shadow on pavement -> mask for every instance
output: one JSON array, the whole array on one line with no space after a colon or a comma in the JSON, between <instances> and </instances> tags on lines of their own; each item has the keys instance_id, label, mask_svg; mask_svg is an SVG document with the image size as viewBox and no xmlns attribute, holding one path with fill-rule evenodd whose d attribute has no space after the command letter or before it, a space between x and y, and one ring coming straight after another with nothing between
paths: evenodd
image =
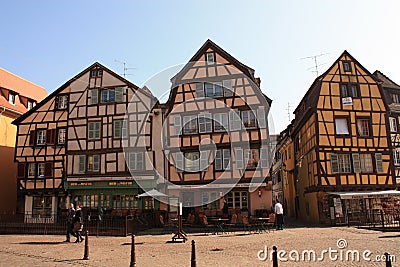
<instances>
[{"instance_id":1,"label":"shadow on pavement","mask_svg":"<svg viewBox=\"0 0 400 267\"><path fill-rule=\"evenodd\" d=\"M18 244L33 245L54 245L65 244L68 242L53 242L37 241L33 241L31 242L21 242Z\"/></svg>"},{"instance_id":2,"label":"shadow on pavement","mask_svg":"<svg viewBox=\"0 0 400 267\"><path fill-rule=\"evenodd\" d=\"M395 238L400 237L400 235L392 235L390 236L381 236L377 238Z\"/></svg>"}]
</instances>

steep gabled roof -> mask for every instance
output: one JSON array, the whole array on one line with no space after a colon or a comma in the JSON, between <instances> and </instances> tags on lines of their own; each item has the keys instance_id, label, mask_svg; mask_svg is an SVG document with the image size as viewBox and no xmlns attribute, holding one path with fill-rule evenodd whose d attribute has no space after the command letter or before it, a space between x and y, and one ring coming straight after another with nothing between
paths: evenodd
<instances>
[{"instance_id":1,"label":"steep gabled roof","mask_svg":"<svg viewBox=\"0 0 400 267\"><path fill-rule=\"evenodd\" d=\"M311 86L301 100L299 104L293 112L293 114L295 114L302 104L308 98L312 101L307 101L307 106L314 108L317 106L318 101L318 97L321 87L321 82L325 77L338 63L341 59L345 56L349 57L351 60L367 74L371 76L377 83L379 83L378 79L373 75L351 55L350 54L347 50L344 50L343 52L327 70L322 74L315 79ZM296 120L297 122L294 124L297 125L299 120Z\"/></svg>"},{"instance_id":2,"label":"steep gabled roof","mask_svg":"<svg viewBox=\"0 0 400 267\"><path fill-rule=\"evenodd\" d=\"M219 46L209 39L208 39L189 61L189 63L192 62L198 61L202 55L204 55L209 48L216 52L236 66L236 67L249 77L255 82L256 82L254 75L255 70L243 64ZM191 66L191 64L186 64L176 75L171 78L171 81L175 79L180 76L183 76Z\"/></svg>"},{"instance_id":3,"label":"steep gabled roof","mask_svg":"<svg viewBox=\"0 0 400 267\"><path fill-rule=\"evenodd\" d=\"M59 93L66 88L76 80L92 69L96 67L102 68L104 70L118 79L122 81L135 89L139 90L139 87L119 75L98 62L95 62L95 63L91 65L69 80L49 95L34 107L30 110L12 122L12 123L16 125L18 124L33 113L35 112L42 106ZM148 94L147 91L142 91L146 94ZM151 95L151 97L153 97L154 98L155 97Z\"/></svg>"},{"instance_id":4,"label":"steep gabled roof","mask_svg":"<svg viewBox=\"0 0 400 267\"><path fill-rule=\"evenodd\" d=\"M373 74L378 80L382 82L382 86L386 88L395 89L400 90L400 86L397 84L384 74L378 70L376 70Z\"/></svg>"}]
</instances>

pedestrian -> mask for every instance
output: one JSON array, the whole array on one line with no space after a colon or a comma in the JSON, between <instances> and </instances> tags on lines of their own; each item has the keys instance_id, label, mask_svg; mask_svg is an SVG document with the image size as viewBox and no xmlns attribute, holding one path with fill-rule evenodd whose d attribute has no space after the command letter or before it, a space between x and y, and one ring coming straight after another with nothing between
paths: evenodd
<instances>
[{"instance_id":1,"label":"pedestrian","mask_svg":"<svg viewBox=\"0 0 400 267\"><path fill-rule=\"evenodd\" d=\"M70 242L70 235L76 236L73 230L74 226L73 224L73 220L75 216L75 211L74 206L71 202L68 206L67 224L66 240L63 242Z\"/></svg>"},{"instance_id":2,"label":"pedestrian","mask_svg":"<svg viewBox=\"0 0 400 267\"><path fill-rule=\"evenodd\" d=\"M283 230L283 209L282 205L279 200L277 200L275 205L274 209L276 216L276 229L279 230Z\"/></svg>"},{"instance_id":3,"label":"pedestrian","mask_svg":"<svg viewBox=\"0 0 400 267\"><path fill-rule=\"evenodd\" d=\"M75 234L76 239L75 243L81 242L85 239L81 236L81 233L83 225L83 218L82 205L78 205L75 214L75 218L74 216L73 222Z\"/></svg>"}]
</instances>

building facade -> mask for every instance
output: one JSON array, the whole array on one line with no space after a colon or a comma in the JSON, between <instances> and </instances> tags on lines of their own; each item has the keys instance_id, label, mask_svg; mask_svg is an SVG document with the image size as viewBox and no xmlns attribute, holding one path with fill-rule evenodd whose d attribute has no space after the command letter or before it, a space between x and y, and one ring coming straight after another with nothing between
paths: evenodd
<instances>
[{"instance_id":1,"label":"building facade","mask_svg":"<svg viewBox=\"0 0 400 267\"><path fill-rule=\"evenodd\" d=\"M326 72L316 79L301 101L294 112L295 116L292 137L294 144L296 203L295 207L299 216L302 220L319 223L345 222L348 213L366 214L370 210L377 208L380 203L378 199L351 199L344 201L340 197L347 192L377 192L395 188L395 171L390 141L390 131L387 115L388 107L385 101L380 82L354 58L349 54L346 50Z\"/></svg>"},{"instance_id":2,"label":"building facade","mask_svg":"<svg viewBox=\"0 0 400 267\"><path fill-rule=\"evenodd\" d=\"M267 117L271 100L262 93L260 87L260 79L254 76L254 70L238 61L209 39L188 62L178 74L171 79L172 87L165 113L164 149L166 153L166 176L168 180L168 193L172 201L183 203L185 216L188 212L201 212L212 215L220 214L225 204L230 214L244 212L253 214L262 210L271 210L271 189L267 177L271 160Z\"/></svg>"},{"instance_id":3,"label":"building facade","mask_svg":"<svg viewBox=\"0 0 400 267\"><path fill-rule=\"evenodd\" d=\"M11 123L12 121L31 109L48 94L45 89L1 68L0 69L0 156L1 154L0 168L1 172L0 177L0 212L16 212L17 192L17 185L15 177L17 176L17 165L14 161L14 154L16 138L17 127Z\"/></svg>"},{"instance_id":4,"label":"building facade","mask_svg":"<svg viewBox=\"0 0 400 267\"><path fill-rule=\"evenodd\" d=\"M154 107L156 100L148 90L139 88L99 63L95 63L67 82L30 111L14 121L18 128L15 159L18 163L18 174L19 194L24 203L24 210L26 221L38 218L52 218L66 208L67 203L81 204L91 212L110 213L114 210L125 212L138 209L159 209L160 205L149 198L138 199L135 196L156 186L157 175L154 167L155 159L155 140L161 139L153 136L152 126L161 124L161 117ZM134 178L141 181L140 187Z\"/></svg>"}]
</instances>

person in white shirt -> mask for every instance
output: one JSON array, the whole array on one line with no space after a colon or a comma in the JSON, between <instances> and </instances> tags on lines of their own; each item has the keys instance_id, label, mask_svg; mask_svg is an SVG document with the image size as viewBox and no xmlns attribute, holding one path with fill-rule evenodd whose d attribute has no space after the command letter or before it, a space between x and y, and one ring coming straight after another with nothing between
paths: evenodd
<instances>
[{"instance_id":1,"label":"person in white shirt","mask_svg":"<svg viewBox=\"0 0 400 267\"><path fill-rule=\"evenodd\" d=\"M274 210L274 211L276 215L276 229L279 230L283 230L283 208L281 203L280 203L278 199L275 205Z\"/></svg>"}]
</instances>

